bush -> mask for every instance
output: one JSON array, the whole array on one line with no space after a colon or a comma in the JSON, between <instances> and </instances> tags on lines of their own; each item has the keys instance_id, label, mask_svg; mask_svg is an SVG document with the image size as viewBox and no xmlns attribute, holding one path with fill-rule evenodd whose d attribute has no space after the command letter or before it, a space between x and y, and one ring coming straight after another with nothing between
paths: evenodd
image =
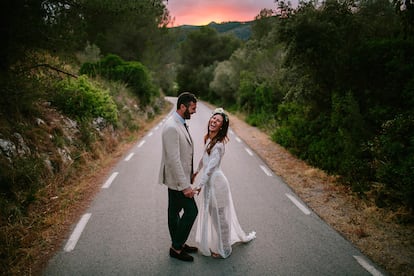
<instances>
[{"instance_id":1,"label":"bush","mask_svg":"<svg viewBox=\"0 0 414 276\"><path fill-rule=\"evenodd\" d=\"M375 139L374 148L376 160L376 175L379 181L385 183L385 187L396 195L399 201L402 201L412 209L414 209L414 114L399 114L393 119L383 124L382 129L382 133Z\"/></svg>"},{"instance_id":2,"label":"bush","mask_svg":"<svg viewBox=\"0 0 414 276\"><path fill-rule=\"evenodd\" d=\"M86 74L94 78L98 74L110 80L121 81L127 84L131 88L135 95L139 98L142 105L147 105L151 103L153 97L158 96L157 90L154 86L149 71L145 66L139 62L134 61L130 62L126 62L119 57L111 54L105 57L97 63L84 63L80 70L80 74Z\"/></svg>"},{"instance_id":3,"label":"bush","mask_svg":"<svg viewBox=\"0 0 414 276\"><path fill-rule=\"evenodd\" d=\"M301 152L307 152L306 143L303 139L309 135L309 124L306 120L306 112L303 106L293 102L291 103L285 103L280 105L277 114L277 120L280 126L272 133L272 139L276 142L287 148L295 154L299 154Z\"/></svg>"},{"instance_id":4,"label":"bush","mask_svg":"<svg viewBox=\"0 0 414 276\"><path fill-rule=\"evenodd\" d=\"M53 102L62 112L70 117L77 119L79 121L88 120L99 117L104 118L108 123L116 124L118 119L117 114L118 112L115 104L108 91L100 89L91 82L89 80L86 76L82 76L74 80L70 79L60 82L57 87L57 91L55 96Z\"/></svg>"}]
</instances>

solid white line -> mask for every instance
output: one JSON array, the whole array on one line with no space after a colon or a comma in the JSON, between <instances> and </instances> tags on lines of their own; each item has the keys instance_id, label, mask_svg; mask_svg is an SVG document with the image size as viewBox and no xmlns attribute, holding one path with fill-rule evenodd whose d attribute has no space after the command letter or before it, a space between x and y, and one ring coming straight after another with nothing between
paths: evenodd
<instances>
[{"instance_id":1,"label":"solid white line","mask_svg":"<svg viewBox=\"0 0 414 276\"><path fill-rule=\"evenodd\" d=\"M84 214L78 223L69 239L64 248L65 253L66 252L69 252L73 250L75 247L87 223L91 216L91 214L89 213L85 213L87 214Z\"/></svg>"},{"instance_id":2,"label":"solid white line","mask_svg":"<svg viewBox=\"0 0 414 276\"><path fill-rule=\"evenodd\" d=\"M145 142L145 140L144 140L139 143L138 148L140 148Z\"/></svg>"},{"instance_id":3,"label":"solid white line","mask_svg":"<svg viewBox=\"0 0 414 276\"><path fill-rule=\"evenodd\" d=\"M272 174L265 166L261 165L260 164L260 168L264 171L266 175L271 176L272 176Z\"/></svg>"},{"instance_id":4,"label":"solid white line","mask_svg":"<svg viewBox=\"0 0 414 276\"><path fill-rule=\"evenodd\" d=\"M291 195L287 193L285 195L301 210L304 214L309 215L311 212L302 204L294 197Z\"/></svg>"},{"instance_id":5,"label":"solid white line","mask_svg":"<svg viewBox=\"0 0 414 276\"><path fill-rule=\"evenodd\" d=\"M241 139L238 137L235 138L237 142L241 143Z\"/></svg>"},{"instance_id":6,"label":"solid white line","mask_svg":"<svg viewBox=\"0 0 414 276\"><path fill-rule=\"evenodd\" d=\"M130 153L124 160L124 161L128 161L133 157L134 153Z\"/></svg>"},{"instance_id":7,"label":"solid white line","mask_svg":"<svg viewBox=\"0 0 414 276\"><path fill-rule=\"evenodd\" d=\"M253 153L250 149L246 148L245 147L246 152L251 156L253 156Z\"/></svg>"},{"instance_id":8,"label":"solid white line","mask_svg":"<svg viewBox=\"0 0 414 276\"><path fill-rule=\"evenodd\" d=\"M383 274L376 269L366 261L362 256L353 256L361 266L374 276L382 276Z\"/></svg>"},{"instance_id":9,"label":"solid white line","mask_svg":"<svg viewBox=\"0 0 414 276\"><path fill-rule=\"evenodd\" d=\"M109 188L112 182L116 177L118 174L118 172L114 172L107 180L101 188L104 189Z\"/></svg>"},{"instance_id":10,"label":"solid white line","mask_svg":"<svg viewBox=\"0 0 414 276\"><path fill-rule=\"evenodd\" d=\"M150 132L147 136L149 137L153 135L153 132Z\"/></svg>"}]
</instances>

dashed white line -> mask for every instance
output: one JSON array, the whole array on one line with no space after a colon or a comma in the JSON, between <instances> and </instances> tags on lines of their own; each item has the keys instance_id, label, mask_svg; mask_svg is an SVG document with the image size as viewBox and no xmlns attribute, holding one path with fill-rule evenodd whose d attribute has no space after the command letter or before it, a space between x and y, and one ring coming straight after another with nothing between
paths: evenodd
<instances>
[{"instance_id":1,"label":"dashed white line","mask_svg":"<svg viewBox=\"0 0 414 276\"><path fill-rule=\"evenodd\" d=\"M102 189L104 189L109 188L111 184L118 174L118 172L114 172L107 180L102 187Z\"/></svg>"},{"instance_id":2,"label":"dashed white line","mask_svg":"<svg viewBox=\"0 0 414 276\"><path fill-rule=\"evenodd\" d=\"M128 161L133 157L134 153L130 153L124 160L124 161Z\"/></svg>"},{"instance_id":3,"label":"dashed white line","mask_svg":"<svg viewBox=\"0 0 414 276\"><path fill-rule=\"evenodd\" d=\"M236 141L240 143L241 143L241 139L239 137L235 137Z\"/></svg>"},{"instance_id":4,"label":"dashed white line","mask_svg":"<svg viewBox=\"0 0 414 276\"><path fill-rule=\"evenodd\" d=\"M374 276L382 276L383 274L376 269L366 261L363 257L359 256L353 256L361 266Z\"/></svg>"},{"instance_id":5,"label":"dashed white line","mask_svg":"<svg viewBox=\"0 0 414 276\"><path fill-rule=\"evenodd\" d=\"M260 164L260 168L264 171L266 175L271 176L272 176L272 174L269 170L269 168L268 170L265 166L261 165Z\"/></svg>"},{"instance_id":6,"label":"dashed white line","mask_svg":"<svg viewBox=\"0 0 414 276\"><path fill-rule=\"evenodd\" d=\"M69 252L73 250L75 247L87 223L91 216L91 214L89 213L85 213L87 214L84 214L78 223L69 239L64 248L65 253L66 252Z\"/></svg>"},{"instance_id":7,"label":"dashed white line","mask_svg":"<svg viewBox=\"0 0 414 276\"><path fill-rule=\"evenodd\" d=\"M147 136L149 137L153 135L153 132L150 132Z\"/></svg>"},{"instance_id":8,"label":"dashed white line","mask_svg":"<svg viewBox=\"0 0 414 276\"><path fill-rule=\"evenodd\" d=\"M139 148L142 147L142 146L145 142L145 140L144 140L140 142L137 147Z\"/></svg>"},{"instance_id":9,"label":"dashed white line","mask_svg":"<svg viewBox=\"0 0 414 276\"><path fill-rule=\"evenodd\" d=\"M245 151L251 156L253 156L253 153L250 149L246 148L245 147Z\"/></svg>"},{"instance_id":10,"label":"dashed white line","mask_svg":"<svg viewBox=\"0 0 414 276\"><path fill-rule=\"evenodd\" d=\"M287 193L285 194L301 211L306 215L312 214L311 213L308 208L307 208L302 204L294 197L291 195Z\"/></svg>"}]
</instances>

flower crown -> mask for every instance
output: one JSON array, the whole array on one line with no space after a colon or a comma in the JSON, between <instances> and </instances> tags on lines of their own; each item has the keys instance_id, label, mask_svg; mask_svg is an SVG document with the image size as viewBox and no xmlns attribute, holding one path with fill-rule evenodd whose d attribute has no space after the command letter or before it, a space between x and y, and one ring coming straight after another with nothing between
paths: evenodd
<instances>
[{"instance_id":1,"label":"flower crown","mask_svg":"<svg viewBox=\"0 0 414 276\"><path fill-rule=\"evenodd\" d=\"M212 113L213 115L217 114L221 114L224 118L225 121L228 122L228 117L223 108L219 107L220 108L216 108Z\"/></svg>"}]
</instances>

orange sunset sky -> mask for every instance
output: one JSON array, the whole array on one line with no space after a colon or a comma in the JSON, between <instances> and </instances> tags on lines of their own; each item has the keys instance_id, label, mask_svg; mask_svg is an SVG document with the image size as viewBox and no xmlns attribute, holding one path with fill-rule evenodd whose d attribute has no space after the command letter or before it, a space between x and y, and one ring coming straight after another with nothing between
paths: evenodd
<instances>
[{"instance_id":1,"label":"orange sunset sky","mask_svg":"<svg viewBox=\"0 0 414 276\"><path fill-rule=\"evenodd\" d=\"M166 6L170 13L170 16L175 19L172 26L189 25L206 25L212 21L218 23L232 21L249 21L254 20L255 16L259 14L260 10L265 8L274 10L276 6L275 0L168 0Z\"/></svg>"}]
</instances>

